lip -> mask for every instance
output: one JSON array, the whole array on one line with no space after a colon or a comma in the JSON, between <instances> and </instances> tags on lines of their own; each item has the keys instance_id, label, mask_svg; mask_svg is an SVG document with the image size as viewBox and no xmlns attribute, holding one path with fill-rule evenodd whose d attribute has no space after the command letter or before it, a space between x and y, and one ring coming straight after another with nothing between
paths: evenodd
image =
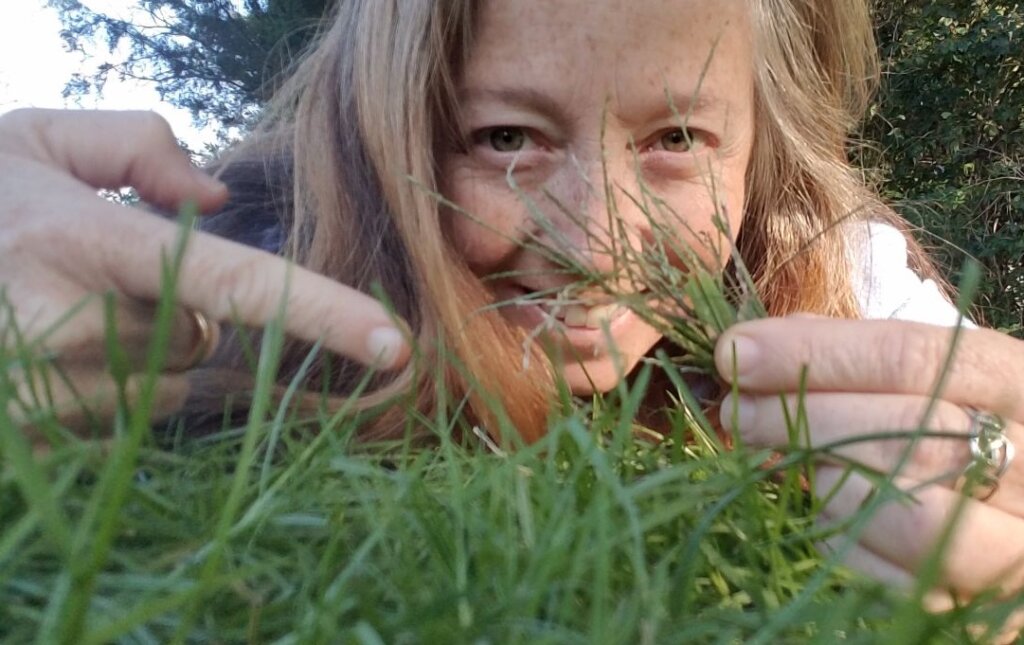
<instances>
[{"instance_id":1,"label":"lip","mask_svg":"<svg viewBox=\"0 0 1024 645\"><path fill-rule=\"evenodd\" d=\"M608 353L609 335L613 341L632 325L641 322L640 317L625 306L598 329L582 326L570 326L556 317L545 307L533 302L515 303L527 293L521 289L502 289L503 293L498 293L499 301L506 303L499 309L509 321L523 328L537 337L561 347L573 350L583 355L597 357Z\"/></svg>"},{"instance_id":2,"label":"lip","mask_svg":"<svg viewBox=\"0 0 1024 645\"><path fill-rule=\"evenodd\" d=\"M508 312L510 319L530 331L541 330L538 336L561 345L566 345L578 351L592 351L595 356L604 353L601 349L608 344L608 335L614 340L624 328L639 320L638 316L630 310L625 308L600 328L576 327L567 325L536 304L514 306L515 316L512 311Z\"/></svg>"}]
</instances>

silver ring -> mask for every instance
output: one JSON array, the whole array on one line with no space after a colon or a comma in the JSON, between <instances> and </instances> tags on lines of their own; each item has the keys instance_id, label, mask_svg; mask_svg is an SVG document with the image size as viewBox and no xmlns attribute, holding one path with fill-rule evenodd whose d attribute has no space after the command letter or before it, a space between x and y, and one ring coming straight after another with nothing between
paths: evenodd
<instances>
[{"instance_id":1,"label":"silver ring","mask_svg":"<svg viewBox=\"0 0 1024 645\"><path fill-rule=\"evenodd\" d=\"M956 482L955 490L962 491L980 501L985 501L995 494L999 486L999 480L1008 470L1015 456L1015 447L1005 434L1005 422L997 415L983 411L967 410L971 420L971 424L967 436L972 459Z\"/></svg>"}]
</instances>

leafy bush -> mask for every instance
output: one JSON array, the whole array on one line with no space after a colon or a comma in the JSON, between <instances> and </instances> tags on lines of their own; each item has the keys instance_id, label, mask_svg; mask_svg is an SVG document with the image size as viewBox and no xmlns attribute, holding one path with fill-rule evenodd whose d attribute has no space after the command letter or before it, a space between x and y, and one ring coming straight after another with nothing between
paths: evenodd
<instances>
[{"instance_id":1,"label":"leafy bush","mask_svg":"<svg viewBox=\"0 0 1024 645\"><path fill-rule=\"evenodd\" d=\"M949 270L954 283L965 254L980 260L988 277L977 304L986 323L1020 332L1024 307L1024 41L1024 6L1014 2L979 0L971 2L897 0L880 4L878 32L886 67L883 93L868 122L864 139L878 144L863 156L867 166L881 169L883 192L907 218L928 232L925 241Z\"/></svg>"}]
</instances>

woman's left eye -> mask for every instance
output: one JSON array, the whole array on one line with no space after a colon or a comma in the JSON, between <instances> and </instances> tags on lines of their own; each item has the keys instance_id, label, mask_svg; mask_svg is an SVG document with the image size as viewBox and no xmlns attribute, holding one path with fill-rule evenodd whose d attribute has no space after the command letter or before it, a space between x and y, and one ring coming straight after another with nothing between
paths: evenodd
<instances>
[{"instance_id":1,"label":"woman's left eye","mask_svg":"<svg viewBox=\"0 0 1024 645\"><path fill-rule=\"evenodd\" d=\"M656 143L652 147L670 152L677 153L694 152L702 147L703 141L699 134L691 130L687 129L678 128L666 132L660 136Z\"/></svg>"},{"instance_id":2,"label":"woman's left eye","mask_svg":"<svg viewBox=\"0 0 1024 645\"><path fill-rule=\"evenodd\" d=\"M476 132L472 137L475 144L485 146L493 151L501 153L513 153L525 151L531 144L530 137L524 128L513 126L498 126Z\"/></svg>"}]
</instances>

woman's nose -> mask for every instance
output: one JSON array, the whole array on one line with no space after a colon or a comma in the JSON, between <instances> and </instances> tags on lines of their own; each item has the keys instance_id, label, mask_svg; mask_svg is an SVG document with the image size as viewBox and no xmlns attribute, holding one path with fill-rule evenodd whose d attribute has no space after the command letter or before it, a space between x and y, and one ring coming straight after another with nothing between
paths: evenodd
<instances>
[{"instance_id":1,"label":"woman's nose","mask_svg":"<svg viewBox=\"0 0 1024 645\"><path fill-rule=\"evenodd\" d=\"M650 231L650 220L641 207L640 184L633 169L614 171L611 166L598 160L584 164L579 159L571 158L545 185L532 210L541 243L555 252L581 264L583 269L600 273L617 272L623 261L638 252L646 231Z\"/></svg>"}]
</instances>

